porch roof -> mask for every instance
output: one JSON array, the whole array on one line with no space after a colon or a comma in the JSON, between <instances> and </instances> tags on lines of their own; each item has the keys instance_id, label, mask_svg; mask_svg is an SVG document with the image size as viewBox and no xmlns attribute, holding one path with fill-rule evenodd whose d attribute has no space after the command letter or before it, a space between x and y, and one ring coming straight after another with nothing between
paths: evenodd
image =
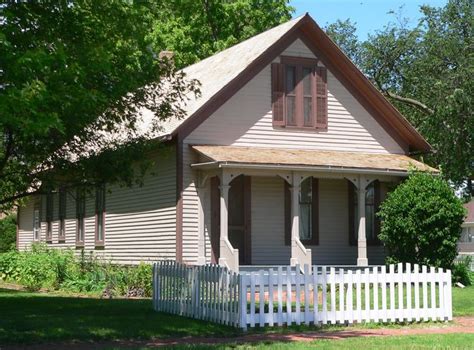
<instances>
[{"instance_id":1,"label":"porch roof","mask_svg":"<svg viewBox=\"0 0 474 350\"><path fill-rule=\"evenodd\" d=\"M368 172L405 174L411 169L438 173L438 170L405 155L397 154L383 154L351 152L308 150L273 148L240 147L232 146L199 145L191 146L201 157L201 162L191 166L201 168L249 166L256 167L279 167L289 169L307 168L309 170L338 170L347 172L352 170L358 172L362 170Z\"/></svg>"}]
</instances>

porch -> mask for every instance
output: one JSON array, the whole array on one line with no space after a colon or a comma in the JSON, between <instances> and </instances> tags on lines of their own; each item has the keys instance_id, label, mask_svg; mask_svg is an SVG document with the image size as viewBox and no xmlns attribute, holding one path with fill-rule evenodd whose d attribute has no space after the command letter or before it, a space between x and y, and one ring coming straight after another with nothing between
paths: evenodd
<instances>
[{"instance_id":1,"label":"porch","mask_svg":"<svg viewBox=\"0 0 474 350\"><path fill-rule=\"evenodd\" d=\"M197 173L197 190L199 198L199 251L200 263L218 263L234 271L245 270L255 270L256 266L281 265L350 265L365 266L382 264L384 260L383 248L376 239L378 224L374 214L379 203L385 196L390 183L395 184L406 174L409 167L415 164L419 169L423 164L401 155L360 154L345 152L325 152L265 149L223 146L193 146L194 150L199 153L199 162L190 165Z\"/></svg>"}]
</instances>

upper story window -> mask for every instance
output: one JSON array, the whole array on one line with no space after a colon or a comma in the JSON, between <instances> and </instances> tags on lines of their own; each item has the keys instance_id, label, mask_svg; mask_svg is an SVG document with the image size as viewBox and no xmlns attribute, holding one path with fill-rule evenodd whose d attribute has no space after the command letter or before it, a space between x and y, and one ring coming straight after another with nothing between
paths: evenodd
<instances>
[{"instance_id":1,"label":"upper story window","mask_svg":"<svg viewBox=\"0 0 474 350\"><path fill-rule=\"evenodd\" d=\"M317 60L304 58L288 57L281 57L281 63L272 63L272 101L273 125L281 127L307 128L321 130L327 130L327 69L317 65Z\"/></svg>"},{"instance_id":2,"label":"upper story window","mask_svg":"<svg viewBox=\"0 0 474 350\"><path fill-rule=\"evenodd\" d=\"M463 227L462 229L461 236L459 240L460 243L474 243L474 226L470 226L472 227Z\"/></svg>"}]
</instances>

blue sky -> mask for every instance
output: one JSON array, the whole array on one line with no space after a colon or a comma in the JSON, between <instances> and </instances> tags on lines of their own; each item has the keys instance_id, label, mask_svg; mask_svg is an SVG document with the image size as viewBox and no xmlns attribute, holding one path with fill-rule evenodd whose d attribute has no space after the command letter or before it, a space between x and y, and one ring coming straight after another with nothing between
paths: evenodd
<instances>
[{"instance_id":1,"label":"blue sky","mask_svg":"<svg viewBox=\"0 0 474 350\"><path fill-rule=\"evenodd\" d=\"M328 24L334 22L338 19L344 20L350 18L352 22L355 22L358 29L357 34L361 40L365 40L368 34L382 28L388 23L395 20L395 15L386 14L393 9L396 13L402 5L401 15L410 19L409 25L415 26L420 16L419 8L421 4L426 4L436 7L443 7L447 2L447 0L291 0L289 4L296 9L294 16L296 17L308 12L322 28Z\"/></svg>"}]
</instances>

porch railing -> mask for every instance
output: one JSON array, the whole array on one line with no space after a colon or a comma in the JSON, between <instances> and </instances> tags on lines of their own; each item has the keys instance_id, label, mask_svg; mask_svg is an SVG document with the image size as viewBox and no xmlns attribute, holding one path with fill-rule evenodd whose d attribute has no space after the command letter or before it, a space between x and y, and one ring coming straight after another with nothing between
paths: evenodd
<instances>
[{"instance_id":1,"label":"porch railing","mask_svg":"<svg viewBox=\"0 0 474 350\"><path fill-rule=\"evenodd\" d=\"M287 267L237 274L217 265L197 266L189 267L175 262L166 261L154 264L154 306L157 310L240 327L271 326L297 324L342 324L346 323L445 320L452 320L451 283L451 272L424 266L406 264L373 267L355 270L320 266L312 266L305 265L304 269Z\"/></svg>"}]
</instances>

